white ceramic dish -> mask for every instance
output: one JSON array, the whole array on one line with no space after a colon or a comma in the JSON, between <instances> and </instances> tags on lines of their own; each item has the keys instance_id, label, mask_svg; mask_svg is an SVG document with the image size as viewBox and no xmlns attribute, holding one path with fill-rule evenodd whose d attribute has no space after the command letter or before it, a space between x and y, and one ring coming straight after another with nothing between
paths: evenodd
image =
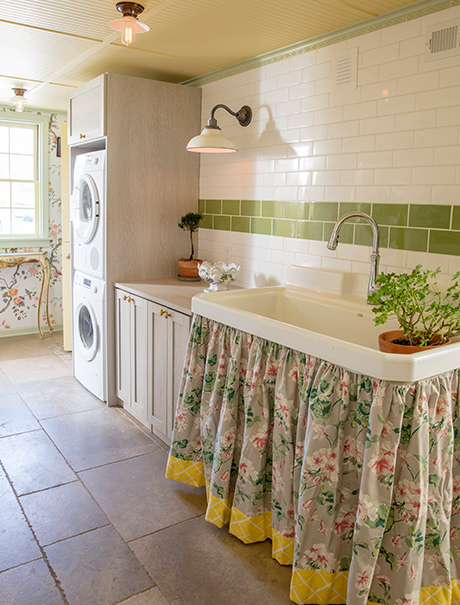
<instances>
[{"instance_id":1,"label":"white ceramic dish","mask_svg":"<svg viewBox=\"0 0 460 605\"><path fill-rule=\"evenodd\" d=\"M227 264L219 262L213 264L205 261L199 265L199 274L201 279L209 283L209 287L204 292L214 292L226 290L228 285L236 279L240 271L240 267L233 263L231 264Z\"/></svg>"}]
</instances>

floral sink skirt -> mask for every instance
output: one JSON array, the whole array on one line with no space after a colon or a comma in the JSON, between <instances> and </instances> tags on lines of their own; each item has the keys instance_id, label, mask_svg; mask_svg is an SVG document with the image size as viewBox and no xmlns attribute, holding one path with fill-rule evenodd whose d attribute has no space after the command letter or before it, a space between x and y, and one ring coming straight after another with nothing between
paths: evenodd
<instances>
[{"instance_id":1,"label":"floral sink skirt","mask_svg":"<svg viewBox=\"0 0 460 605\"><path fill-rule=\"evenodd\" d=\"M190 335L166 476L194 486L207 485L207 520L221 527L229 523L229 531L245 543L272 540L272 557L282 564L292 565L290 600L300 604L357 604L413 605L460 604L459 560L460 550L460 427L458 394L459 370L403 386L368 377L196 315Z\"/></svg>"}]
</instances>

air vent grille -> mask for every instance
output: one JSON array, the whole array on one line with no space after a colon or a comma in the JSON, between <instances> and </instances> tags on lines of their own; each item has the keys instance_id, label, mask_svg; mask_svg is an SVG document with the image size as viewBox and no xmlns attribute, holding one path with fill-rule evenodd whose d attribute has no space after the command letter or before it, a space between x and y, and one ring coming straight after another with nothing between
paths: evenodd
<instances>
[{"instance_id":1,"label":"air vent grille","mask_svg":"<svg viewBox=\"0 0 460 605\"><path fill-rule=\"evenodd\" d=\"M342 54L335 56L333 60L333 77L332 88L333 92L343 92L356 90L357 84L357 54L358 50L356 46L355 48Z\"/></svg>"},{"instance_id":2,"label":"air vent grille","mask_svg":"<svg viewBox=\"0 0 460 605\"><path fill-rule=\"evenodd\" d=\"M460 21L454 21L427 27L426 37L425 54L425 61L431 61L444 58L460 55Z\"/></svg>"}]
</instances>

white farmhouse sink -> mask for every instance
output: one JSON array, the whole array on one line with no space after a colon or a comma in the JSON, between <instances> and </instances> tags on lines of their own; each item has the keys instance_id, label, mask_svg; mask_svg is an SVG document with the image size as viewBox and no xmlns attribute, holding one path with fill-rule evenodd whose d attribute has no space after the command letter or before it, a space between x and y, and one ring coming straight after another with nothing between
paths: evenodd
<instances>
[{"instance_id":1,"label":"white farmhouse sink","mask_svg":"<svg viewBox=\"0 0 460 605\"><path fill-rule=\"evenodd\" d=\"M289 269L286 287L267 287L198 294L192 300L192 312L233 327L325 360L365 375L396 382L411 382L424 379L460 367L460 342L412 355L396 355L379 352L378 347L378 333L399 327L394 323L388 323L383 327L374 325L372 307L366 303L367 276L361 276L294 266Z\"/></svg>"}]
</instances>

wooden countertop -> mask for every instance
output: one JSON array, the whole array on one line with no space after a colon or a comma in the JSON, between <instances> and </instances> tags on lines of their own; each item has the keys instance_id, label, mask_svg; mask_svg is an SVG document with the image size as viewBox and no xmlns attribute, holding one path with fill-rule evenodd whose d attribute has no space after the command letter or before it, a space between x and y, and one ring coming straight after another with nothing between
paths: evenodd
<instances>
[{"instance_id":1,"label":"wooden countertop","mask_svg":"<svg viewBox=\"0 0 460 605\"><path fill-rule=\"evenodd\" d=\"M128 283L116 283L115 287L122 289L127 292L157 303L162 304L184 314L191 315L191 300L194 295L203 292L208 286L207 282L202 281L198 282L187 282L181 281L175 278L166 278L146 282Z\"/></svg>"}]
</instances>

